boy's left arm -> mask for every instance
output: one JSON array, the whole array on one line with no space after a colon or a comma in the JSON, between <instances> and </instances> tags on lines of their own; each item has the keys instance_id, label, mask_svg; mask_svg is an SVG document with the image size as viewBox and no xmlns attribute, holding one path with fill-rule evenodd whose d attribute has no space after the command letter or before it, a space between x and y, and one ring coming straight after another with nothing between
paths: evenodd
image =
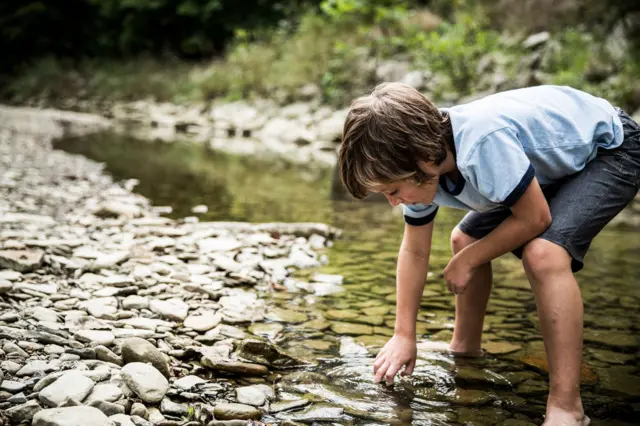
<instances>
[{"instance_id":1,"label":"boy's left arm","mask_svg":"<svg viewBox=\"0 0 640 426\"><path fill-rule=\"evenodd\" d=\"M511 208L513 214L503 222L485 237L469 245L455 255L444 270L444 277L447 283L447 287L455 294L460 294L464 293L475 268L490 261L523 245L537 236L549 227L552 221L550 209L536 178L534 178L518 201Z\"/></svg>"}]
</instances>

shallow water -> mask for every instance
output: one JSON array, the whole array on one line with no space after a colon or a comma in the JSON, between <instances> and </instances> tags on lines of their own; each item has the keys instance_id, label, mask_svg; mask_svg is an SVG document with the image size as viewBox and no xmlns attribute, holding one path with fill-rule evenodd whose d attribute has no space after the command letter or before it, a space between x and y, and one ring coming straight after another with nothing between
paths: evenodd
<instances>
[{"instance_id":1,"label":"shallow water","mask_svg":"<svg viewBox=\"0 0 640 426\"><path fill-rule=\"evenodd\" d=\"M201 145L159 142L142 142L114 135L105 135L57 142L57 147L106 163L106 170L118 179L139 179L136 191L151 199L155 205L172 205L174 217L188 216L193 205L206 204L210 210L200 220L275 221L325 222L344 229L344 235L327 253L330 260L326 267L301 272L287 284L289 291L263 295L270 305L268 322L251 325L248 330L283 346L288 352L314 361L317 365L302 372L283 372L278 385L281 399L307 398L330 407L343 407L347 415L332 419L327 412L318 417L317 424L346 424L486 425L499 424L512 426L542 423L547 389L546 362L533 298L519 261L510 254L494 261L494 286L485 322L484 342L489 355L482 359L456 359L443 354L419 350L419 359L414 374L388 386L373 383L372 362L378 350L393 333L395 302L395 263L404 225L399 211L381 203L332 200L331 171L287 164L281 161L241 158L212 151ZM640 413L639 323L640 315L640 233L607 227L595 240L586 259L586 267L577 275L585 306L585 342L582 393L584 406L595 424L618 425L637 424ZM441 273L450 258L449 233L464 212L441 209L438 215L430 264L430 275L420 307L418 329L420 341L448 341L453 325L453 297L446 289ZM343 275L343 284L307 284L322 279L317 273ZM298 411L289 415L295 421Z\"/></svg>"}]
</instances>

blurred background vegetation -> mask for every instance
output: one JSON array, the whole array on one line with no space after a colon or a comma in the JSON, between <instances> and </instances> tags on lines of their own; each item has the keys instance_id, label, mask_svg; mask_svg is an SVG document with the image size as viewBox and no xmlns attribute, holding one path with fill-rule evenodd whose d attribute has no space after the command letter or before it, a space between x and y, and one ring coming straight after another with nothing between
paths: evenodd
<instances>
[{"instance_id":1,"label":"blurred background vegetation","mask_svg":"<svg viewBox=\"0 0 640 426\"><path fill-rule=\"evenodd\" d=\"M640 107L640 41L640 2L632 0L376 0L3 0L0 5L0 100L5 103L55 106L62 99L89 99L103 103L147 99L180 103L259 97L272 97L284 103L315 95L331 105L342 106L380 80L394 78L392 65L385 74L383 64L401 64L407 72L418 69L420 78L429 77L423 88L435 101L452 102L474 94L544 83L568 84L605 97L633 112Z\"/></svg>"}]
</instances>

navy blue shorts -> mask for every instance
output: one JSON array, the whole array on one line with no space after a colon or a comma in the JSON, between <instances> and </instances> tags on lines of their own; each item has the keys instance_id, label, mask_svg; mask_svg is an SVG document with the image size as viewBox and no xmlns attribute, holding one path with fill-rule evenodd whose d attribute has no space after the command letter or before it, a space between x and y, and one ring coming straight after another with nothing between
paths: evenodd
<instances>
[{"instance_id":1,"label":"navy blue shorts","mask_svg":"<svg viewBox=\"0 0 640 426\"><path fill-rule=\"evenodd\" d=\"M593 239L611 220L633 200L639 190L640 164L640 125L628 116L623 110L617 109L624 128L624 141L618 148L610 150L600 149L597 156L581 171L542 188L550 208L553 223L539 237L564 247L572 258L572 272L578 272L584 266L584 257ZM511 214L511 210L506 207L486 212L469 212L458 225L460 230L473 238L480 239L487 235ZM517 257L522 258L523 246L513 251Z\"/></svg>"}]
</instances>

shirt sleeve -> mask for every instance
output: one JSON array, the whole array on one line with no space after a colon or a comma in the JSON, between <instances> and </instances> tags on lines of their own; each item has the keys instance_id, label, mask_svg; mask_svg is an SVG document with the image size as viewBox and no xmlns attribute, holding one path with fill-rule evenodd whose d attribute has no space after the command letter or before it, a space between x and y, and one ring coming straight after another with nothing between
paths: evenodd
<instances>
[{"instance_id":1,"label":"shirt sleeve","mask_svg":"<svg viewBox=\"0 0 640 426\"><path fill-rule=\"evenodd\" d=\"M535 170L524 150L514 131L509 128L503 128L495 131L483 138L463 163L461 172L476 190L494 203L511 207L520 199L535 176Z\"/></svg>"},{"instance_id":2,"label":"shirt sleeve","mask_svg":"<svg viewBox=\"0 0 640 426\"><path fill-rule=\"evenodd\" d=\"M406 223L413 226L423 226L433 221L437 213L439 206L434 203L427 205L422 204L406 205L402 204L404 219Z\"/></svg>"}]
</instances>

